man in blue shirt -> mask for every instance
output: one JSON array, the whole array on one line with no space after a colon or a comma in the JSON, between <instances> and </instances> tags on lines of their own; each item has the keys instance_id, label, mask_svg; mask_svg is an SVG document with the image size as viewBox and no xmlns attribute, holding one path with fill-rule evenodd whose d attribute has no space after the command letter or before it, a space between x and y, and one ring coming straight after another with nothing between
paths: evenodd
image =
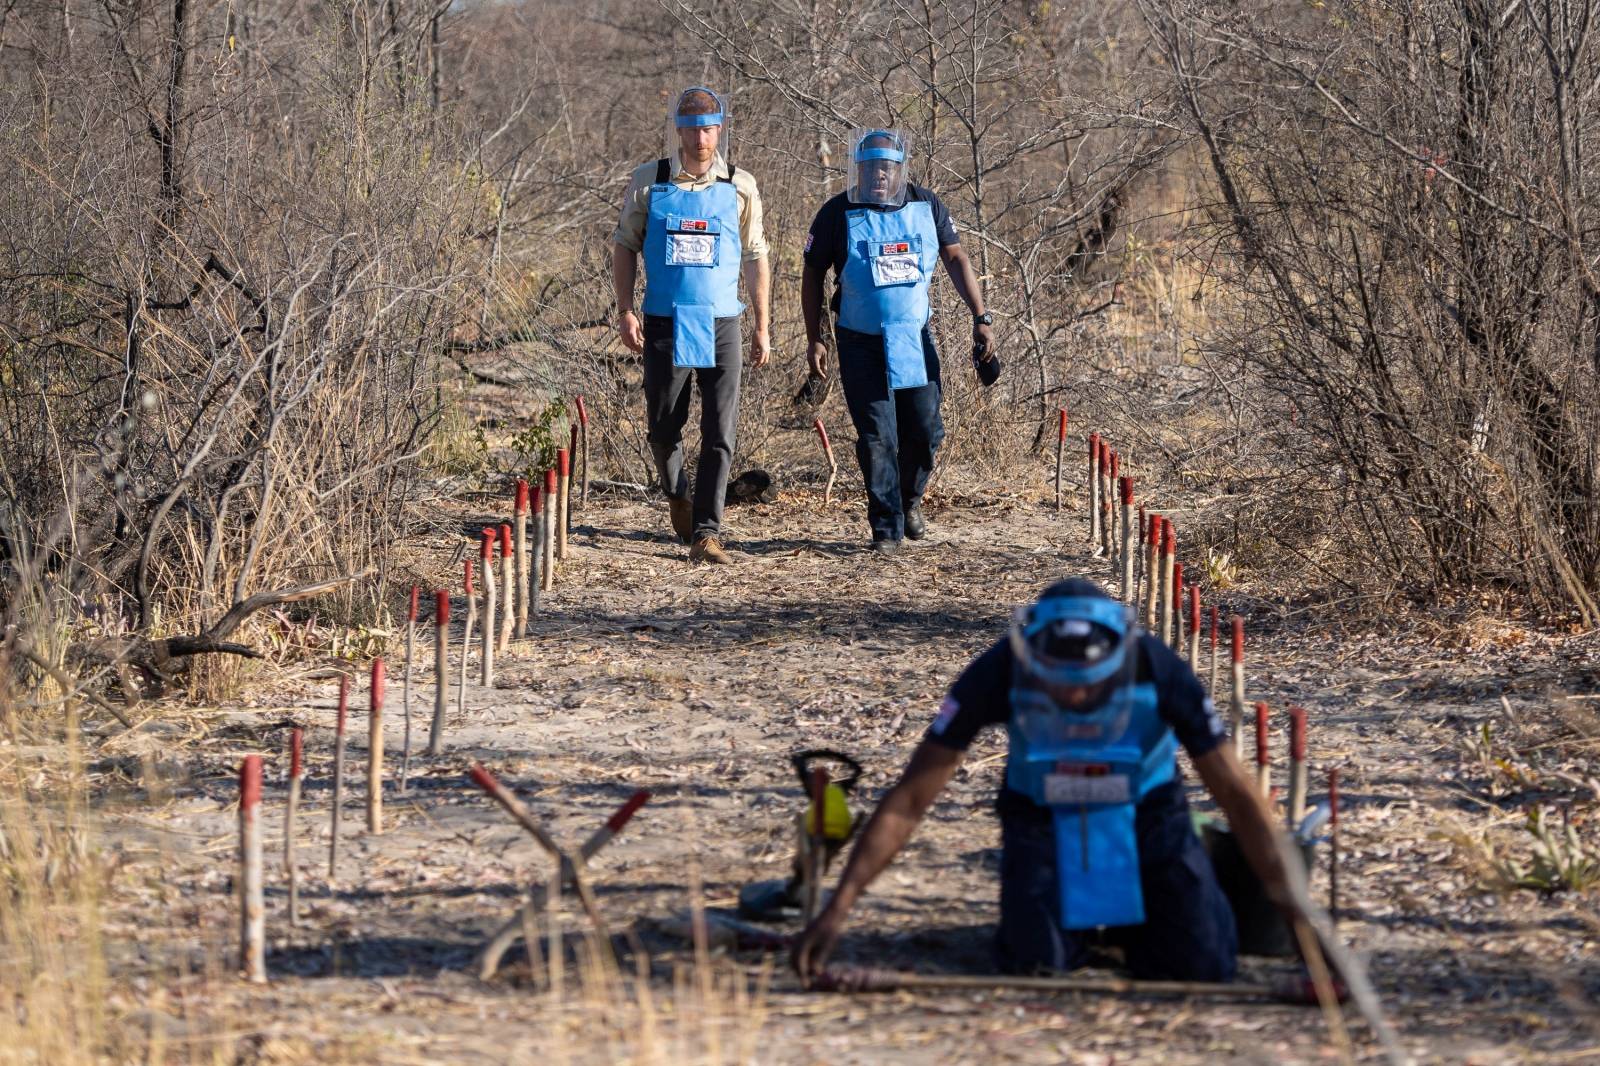
<instances>
[{"instance_id":1,"label":"man in blue shirt","mask_svg":"<svg viewBox=\"0 0 1600 1066\"><path fill-rule=\"evenodd\" d=\"M849 188L820 208L806 241L801 296L811 374L820 379L827 377L827 347L822 337L822 292L827 271L833 270L837 284L832 300L840 376L857 437L856 454L865 479L873 549L885 555L898 551L903 538L920 539L926 531L920 504L942 438L940 365L929 325L929 285L939 260L974 316L973 337L992 359L992 317L985 310L981 288L944 205L930 190L907 182L908 140L902 130L859 130L853 137Z\"/></svg>"},{"instance_id":2,"label":"man in blue shirt","mask_svg":"<svg viewBox=\"0 0 1600 1066\"><path fill-rule=\"evenodd\" d=\"M1004 726L1010 739L1005 784L997 802L1002 838L998 964L1008 972L1067 971L1086 964L1095 930L1104 930L1137 978L1224 981L1235 976L1237 947L1233 915L1190 820L1175 754L1180 743L1223 812L1268 896L1292 917L1306 918L1288 887L1269 812L1224 739L1223 725L1192 671L1162 642L1133 628L1124 609L1090 581L1077 579L1056 583L1015 616L1010 634L978 657L958 678L898 783L885 795L856 843L834 897L794 946L794 966L807 978L821 971L855 900L896 855L958 767L970 742L986 725Z\"/></svg>"}]
</instances>

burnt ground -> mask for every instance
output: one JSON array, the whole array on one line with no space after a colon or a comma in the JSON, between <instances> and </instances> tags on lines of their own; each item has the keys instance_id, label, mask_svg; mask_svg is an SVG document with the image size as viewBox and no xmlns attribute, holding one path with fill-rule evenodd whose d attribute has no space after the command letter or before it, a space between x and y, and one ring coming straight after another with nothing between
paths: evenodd
<instances>
[{"instance_id":1,"label":"burnt ground","mask_svg":"<svg viewBox=\"0 0 1600 1066\"><path fill-rule=\"evenodd\" d=\"M786 756L806 746L842 747L868 764L863 800L890 784L962 664L1001 632L1006 611L1059 575L1110 573L1086 552L1083 523L1035 501L930 500L930 537L887 562L863 552L861 506L844 477L841 501L803 492L729 514L738 567L693 569L667 537L664 505L602 496L577 518L573 555L536 628L501 661L494 691L469 686L466 707L451 714L444 758L417 760L407 794L388 796L386 832L375 838L362 830L365 682L355 684L342 859L333 884L326 876L334 684L287 677L267 702L163 719L105 744L94 767L112 871L103 909L115 1011L172 1047L214 1048L222 1060L351 1062L742 1061L765 1063L1299 1062L1336 1058L1321 1014L1299 1007L1013 993L837 996L802 993L780 959L748 952L702 960L655 924L689 906L696 883L705 906L731 908L740 885L786 872L801 796ZM1383 636L1337 625L1338 609L1245 595L1228 602L1250 617L1249 697L1310 708L1316 768L1344 767L1344 935L1365 955L1405 1045L1424 1062L1573 1062L1600 1057L1600 928L1593 893L1489 892L1465 842L1482 837L1526 853L1519 803L1531 787L1463 754L1487 719L1508 745L1506 763L1562 774L1549 793L1593 844L1596 800L1583 779L1596 773L1596 643L1483 623L1442 647L1436 626L1395 621ZM986 735L911 845L858 909L843 960L935 972L985 971L995 910L999 828L991 811L1005 742ZM623 948L623 977L598 971L579 911L562 908L574 951L559 991L517 951L506 976L487 986L472 976L476 946L551 863L464 776L474 759L493 769L561 839L576 843L638 786L655 797L592 867L599 904ZM269 986L254 989L232 979L235 766L246 752L268 752ZM285 722L307 725L309 770L299 845L304 915L298 928L287 925L281 858ZM392 666L387 741L393 773L402 741L398 666ZM421 553L451 573L463 540L442 534ZM1358 1058L1375 1055L1365 1028L1348 1013ZM431 707L432 684L419 680L414 707L420 725ZM1284 973L1285 962L1246 960L1247 977Z\"/></svg>"}]
</instances>

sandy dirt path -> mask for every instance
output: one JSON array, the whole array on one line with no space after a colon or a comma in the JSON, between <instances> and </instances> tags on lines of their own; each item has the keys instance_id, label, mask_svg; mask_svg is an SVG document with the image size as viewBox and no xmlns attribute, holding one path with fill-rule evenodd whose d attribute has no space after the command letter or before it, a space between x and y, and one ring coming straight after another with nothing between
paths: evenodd
<instances>
[{"instance_id":1,"label":"sandy dirt path","mask_svg":"<svg viewBox=\"0 0 1600 1066\"><path fill-rule=\"evenodd\" d=\"M807 996L775 959L766 992L751 1004L672 972L693 955L649 923L685 908L697 877L707 906L731 907L740 884L785 874L800 796L786 756L806 746L842 747L867 763L864 798L890 784L962 664L1001 633L1006 611L1061 575L1111 576L1084 548L1082 522L1033 503L933 500L928 538L887 561L864 552L860 504L801 496L729 512L738 567L690 568L657 503L598 498L576 521L573 556L536 629L501 661L493 692L469 686L466 712L451 715L446 756L418 762L408 795L388 797L388 831L374 838L362 831L365 683L355 685L342 864L331 887L325 872L334 687L327 682L288 687L268 706L224 708L183 737L152 727L116 744L99 769L157 760L171 785L108 805L104 832L115 859L105 926L122 1009L182 1042L211 1010L234 1009L252 1024L227 1039L238 1061L538 1062L737 1060L770 1063L1312 1062L1334 1057L1320 1013L1302 1008L1019 994ZM1573 1062L1600 1056L1600 965L1593 907L1558 896L1483 894L1438 831L1486 817L1463 768L1460 743L1483 719L1533 711L1594 681L1594 645L1419 653L1420 642L1342 634L1327 616L1239 593L1230 604L1250 616L1250 698L1310 708L1318 767L1345 767L1346 935L1365 953L1406 1045L1425 1061ZM600 906L615 929L634 923L649 957L652 1009L640 1011L635 993L575 986L558 1003L515 953L509 977L486 986L472 977L475 948L549 862L464 776L474 759L494 769L562 839L576 843L638 786L655 798L593 866ZM844 960L934 971L987 971L997 895L998 827L990 806L1002 771L1003 734L986 735L903 857L859 907ZM245 752L282 753L288 720L308 726L302 925L287 926L279 854L284 758L268 760L269 987L255 990L231 981L234 766ZM387 746L396 767L401 736L397 663L391 670ZM423 546L449 574L461 539ZM433 689L424 679L414 704L422 737ZM1282 974L1285 963L1248 959L1247 976ZM717 970L759 970L760 954L739 954ZM1352 1013L1351 1034L1362 1058L1374 1049Z\"/></svg>"}]
</instances>

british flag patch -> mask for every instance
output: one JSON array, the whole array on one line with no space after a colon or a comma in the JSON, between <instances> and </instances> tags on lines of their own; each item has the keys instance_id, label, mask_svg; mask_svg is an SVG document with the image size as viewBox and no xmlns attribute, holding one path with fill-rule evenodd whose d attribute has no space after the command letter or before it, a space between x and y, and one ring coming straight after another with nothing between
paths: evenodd
<instances>
[{"instance_id":1,"label":"british flag patch","mask_svg":"<svg viewBox=\"0 0 1600 1066\"><path fill-rule=\"evenodd\" d=\"M706 231L708 227L708 220L696 219L683 219L680 223L680 228L687 231Z\"/></svg>"},{"instance_id":2,"label":"british flag patch","mask_svg":"<svg viewBox=\"0 0 1600 1066\"><path fill-rule=\"evenodd\" d=\"M960 709L958 701L951 695L946 695L931 726L931 731L937 735L941 735L958 713Z\"/></svg>"},{"instance_id":3,"label":"british flag patch","mask_svg":"<svg viewBox=\"0 0 1600 1066\"><path fill-rule=\"evenodd\" d=\"M808 232L804 242L803 252L809 252L813 245L815 234Z\"/></svg>"}]
</instances>

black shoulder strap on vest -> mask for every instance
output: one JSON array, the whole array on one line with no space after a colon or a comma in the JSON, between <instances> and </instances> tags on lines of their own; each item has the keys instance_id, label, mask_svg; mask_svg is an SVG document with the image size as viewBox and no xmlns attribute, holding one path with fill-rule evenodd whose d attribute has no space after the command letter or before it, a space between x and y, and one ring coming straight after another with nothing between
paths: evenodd
<instances>
[{"instance_id":1,"label":"black shoulder strap on vest","mask_svg":"<svg viewBox=\"0 0 1600 1066\"><path fill-rule=\"evenodd\" d=\"M736 169L730 162L728 165L727 174L718 178L719 181L723 181L732 184L733 180L733 176Z\"/></svg>"},{"instance_id":2,"label":"black shoulder strap on vest","mask_svg":"<svg viewBox=\"0 0 1600 1066\"><path fill-rule=\"evenodd\" d=\"M670 178L670 164L668 158L660 158L656 169L655 184L665 184L669 182Z\"/></svg>"}]
</instances>

